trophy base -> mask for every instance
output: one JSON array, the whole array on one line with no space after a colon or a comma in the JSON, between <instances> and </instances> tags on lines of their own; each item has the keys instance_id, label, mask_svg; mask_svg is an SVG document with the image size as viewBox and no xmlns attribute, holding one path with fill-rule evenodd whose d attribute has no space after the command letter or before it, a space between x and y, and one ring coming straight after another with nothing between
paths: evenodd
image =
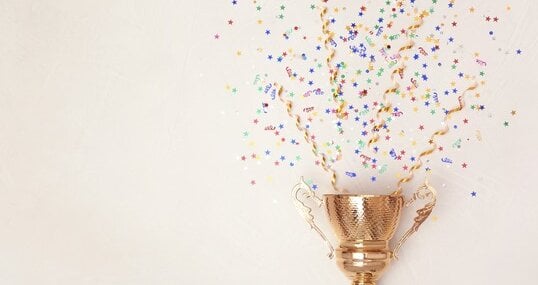
<instances>
[{"instance_id":1,"label":"trophy base","mask_svg":"<svg viewBox=\"0 0 538 285\"><path fill-rule=\"evenodd\" d=\"M392 254L389 248L388 241L380 240L358 240L356 241L347 241L342 243L336 251L337 262L341 270L345 273L347 277L353 281L352 285L375 285L380 276L390 263Z\"/></svg>"}]
</instances>

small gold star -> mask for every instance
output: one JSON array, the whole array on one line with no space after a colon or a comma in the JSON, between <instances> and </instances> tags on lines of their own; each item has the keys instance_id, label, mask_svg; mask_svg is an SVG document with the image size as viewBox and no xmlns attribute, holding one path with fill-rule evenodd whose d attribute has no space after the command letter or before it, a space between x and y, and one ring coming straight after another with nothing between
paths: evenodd
<instances>
[{"instance_id":1,"label":"small gold star","mask_svg":"<svg viewBox=\"0 0 538 285\"><path fill-rule=\"evenodd\" d=\"M237 56L241 56L242 54L243 53L239 50L236 52Z\"/></svg>"},{"instance_id":2,"label":"small gold star","mask_svg":"<svg viewBox=\"0 0 538 285\"><path fill-rule=\"evenodd\" d=\"M470 7L469 9L470 13L474 13L475 9L474 7Z\"/></svg>"},{"instance_id":3,"label":"small gold star","mask_svg":"<svg viewBox=\"0 0 538 285\"><path fill-rule=\"evenodd\" d=\"M514 110L512 110L511 113L512 116L515 116L516 115L516 111Z\"/></svg>"}]
</instances>

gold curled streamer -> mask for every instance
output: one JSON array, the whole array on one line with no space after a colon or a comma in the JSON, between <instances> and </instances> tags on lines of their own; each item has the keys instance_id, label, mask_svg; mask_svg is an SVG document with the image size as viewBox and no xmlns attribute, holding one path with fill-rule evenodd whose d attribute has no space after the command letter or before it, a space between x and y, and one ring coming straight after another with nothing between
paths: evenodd
<instances>
[{"instance_id":1,"label":"gold curled streamer","mask_svg":"<svg viewBox=\"0 0 538 285\"><path fill-rule=\"evenodd\" d=\"M379 130L383 127L385 123L385 119L381 118L381 113L388 113L392 107L390 102L387 96L388 94L398 92L400 85L393 77L398 73L401 80L403 77L403 73L406 67L405 64L402 63L400 67L394 70L391 74L391 78L392 86L385 90L383 94L383 107L379 109L376 115L376 119L379 123L375 125L372 129L372 136L367 145L369 147L375 143L379 140ZM423 25L424 21L425 14L423 12L420 16L418 21L412 25L408 27L407 31L414 31ZM416 44L411 38L408 43L398 49L398 54L404 51L409 50Z\"/></svg>"},{"instance_id":2,"label":"gold curled streamer","mask_svg":"<svg viewBox=\"0 0 538 285\"><path fill-rule=\"evenodd\" d=\"M297 129L302 133L304 138L309 145L310 143L312 153L320 160L320 164L324 171L331 175L331 185L335 191L341 191L337 186L337 175L335 171L328 164L326 155L324 153L320 152L317 144L315 140L311 139L311 135L308 129L303 127L301 124L301 119L299 115L293 113L293 101L284 99L282 95L284 91L283 87L277 83L273 84L278 90L277 94L280 101L285 104L287 113L289 117L293 119Z\"/></svg>"},{"instance_id":3,"label":"gold curled streamer","mask_svg":"<svg viewBox=\"0 0 538 285\"><path fill-rule=\"evenodd\" d=\"M381 121L371 129L373 133L372 138L368 142L368 147L379 140L379 132L381 128L385 124L385 120L380 117L381 113L389 112L391 108L391 104L387 98L387 94L395 92L399 89L399 83L393 78L397 74L403 74L403 70L406 68L403 64L402 66L394 70L391 74L391 80L393 83L393 87L386 89L383 95L383 99L384 103L382 108L380 108L376 114L376 121Z\"/></svg>"},{"instance_id":4,"label":"gold curled streamer","mask_svg":"<svg viewBox=\"0 0 538 285\"><path fill-rule=\"evenodd\" d=\"M338 104L338 108L336 110L337 117L341 119L345 117L344 112L345 104L346 104L344 100L339 100L338 98L341 91L341 85L337 82L339 73L338 68L332 66L331 63L335 56L336 52L329 44L333 39L334 33L329 30L330 21L327 19L325 17L328 11L328 7L324 7L321 11L320 16L322 23L322 31L325 36L324 43L324 47L329 53L326 59L326 63L330 73L329 80L331 86L334 86L332 97L333 101Z\"/></svg>"},{"instance_id":5,"label":"gold curled streamer","mask_svg":"<svg viewBox=\"0 0 538 285\"><path fill-rule=\"evenodd\" d=\"M421 152L417 159L417 163L416 163L410 168L407 176L400 179L397 184L397 190L392 194L400 194L402 191L402 184L409 182L414 177L414 172L422 167L423 163L422 158L431 154L434 153L437 148L437 145L435 141L436 137L445 135L450 130L447 124L452 114L461 111L465 105L464 98L466 93L474 90L477 88L478 84L475 82L465 90L463 92L458 98L458 106L452 109L447 112L443 121L444 127L435 131L431 136L429 140L431 147L425 151Z\"/></svg>"}]
</instances>

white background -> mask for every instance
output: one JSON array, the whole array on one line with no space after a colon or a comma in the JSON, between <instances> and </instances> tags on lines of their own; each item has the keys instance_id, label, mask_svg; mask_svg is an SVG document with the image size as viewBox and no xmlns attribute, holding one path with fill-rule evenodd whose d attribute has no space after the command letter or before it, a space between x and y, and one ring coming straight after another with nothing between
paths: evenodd
<instances>
[{"instance_id":1,"label":"white background","mask_svg":"<svg viewBox=\"0 0 538 285\"><path fill-rule=\"evenodd\" d=\"M253 190L235 158L242 150L239 123L249 119L223 94L227 80L250 80L251 73L241 70L231 73L232 51L216 47L212 37L230 3L213 1L64 1L1 0L0 5L0 284L349 284L331 260L326 260L324 246L297 215L289 196L289 188L306 169L297 169ZM514 25L505 25L496 32L514 33L514 42L526 53L524 63L504 62L490 86L493 108L509 110L515 108L518 114L508 129L491 125L483 127L484 145L465 150L465 155L472 154L474 164L471 171L437 173L432 182L442 186L436 221L429 221L402 251L400 261L393 264L380 284L534 284L538 233L536 174L536 34L535 1L512 2ZM468 190L480 189L478 199L470 199ZM505 4L479 0L477 6Z\"/></svg>"}]
</instances>

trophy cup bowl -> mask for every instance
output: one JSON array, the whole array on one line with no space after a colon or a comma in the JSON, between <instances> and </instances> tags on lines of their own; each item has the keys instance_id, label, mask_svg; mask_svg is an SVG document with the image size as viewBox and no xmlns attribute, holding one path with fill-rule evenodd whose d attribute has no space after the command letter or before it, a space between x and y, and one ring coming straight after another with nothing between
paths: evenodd
<instances>
[{"instance_id":1,"label":"trophy cup bowl","mask_svg":"<svg viewBox=\"0 0 538 285\"><path fill-rule=\"evenodd\" d=\"M365 195L343 194L325 194L324 200L329 222L340 243L336 253L337 263L340 269L353 281L352 285L375 285L377 280L389 264L393 256L389 243L398 225L405 199L400 195Z\"/></svg>"}]
</instances>

